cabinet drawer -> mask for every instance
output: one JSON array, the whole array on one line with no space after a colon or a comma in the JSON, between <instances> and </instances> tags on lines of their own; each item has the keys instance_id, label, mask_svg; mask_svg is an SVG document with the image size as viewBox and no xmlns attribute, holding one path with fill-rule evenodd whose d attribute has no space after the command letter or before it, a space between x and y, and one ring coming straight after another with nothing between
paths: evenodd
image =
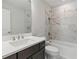
<instances>
[{"instance_id":1,"label":"cabinet drawer","mask_svg":"<svg viewBox=\"0 0 79 59\"><path fill-rule=\"evenodd\" d=\"M44 41L40 43L40 49L45 47L45 41Z\"/></svg>"},{"instance_id":2,"label":"cabinet drawer","mask_svg":"<svg viewBox=\"0 0 79 59\"><path fill-rule=\"evenodd\" d=\"M5 58L3 59L17 59L16 56L16 54L14 54Z\"/></svg>"},{"instance_id":3,"label":"cabinet drawer","mask_svg":"<svg viewBox=\"0 0 79 59\"><path fill-rule=\"evenodd\" d=\"M39 52L39 44L38 44L36 45L35 45L24 50L19 52L18 55L18 59L28 59L26 58L37 52L38 50Z\"/></svg>"}]
</instances>

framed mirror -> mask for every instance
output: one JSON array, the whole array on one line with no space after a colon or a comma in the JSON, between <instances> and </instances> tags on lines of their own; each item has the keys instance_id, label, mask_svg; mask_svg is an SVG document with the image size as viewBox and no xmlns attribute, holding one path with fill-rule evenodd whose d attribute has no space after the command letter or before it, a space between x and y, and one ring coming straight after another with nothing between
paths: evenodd
<instances>
[{"instance_id":1,"label":"framed mirror","mask_svg":"<svg viewBox=\"0 0 79 59\"><path fill-rule=\"evenodd\" d=\"M23 33L31 33L31 23L32 19L31 14L31 0L2 0L2 34L3 36L8 35L16 34Z\"/></svg>"}]
</instances>

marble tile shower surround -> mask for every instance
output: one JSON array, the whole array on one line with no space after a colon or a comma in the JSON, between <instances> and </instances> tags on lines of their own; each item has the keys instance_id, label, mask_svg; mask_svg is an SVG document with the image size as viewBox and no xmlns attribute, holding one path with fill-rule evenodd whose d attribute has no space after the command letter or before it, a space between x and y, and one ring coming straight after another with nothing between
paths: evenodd
<instances>
[{"instance_id":1,"label":"marble tile shower surround","mask_svg":"<svg viewBox=\"0 0 79 59\"><path fill-rule=\"evenodd\" d=\"M50 19L50 24L48 20L47 19L48 23L47 23L49 30L48 28L48 32L52 33L51 34L50 36L52 36L52 39L61 40L70 42L75 43L76 43L77 39L77 8L76 4L78 4L75 2L73 2L66 4L59 7L53 8L52 7L52 12L48 13L52 15L51 16L47 14L48 18L49 16L51 20ZM49 37L49 36L48 35L48 37Z\"/></svg>"}]
</instances>

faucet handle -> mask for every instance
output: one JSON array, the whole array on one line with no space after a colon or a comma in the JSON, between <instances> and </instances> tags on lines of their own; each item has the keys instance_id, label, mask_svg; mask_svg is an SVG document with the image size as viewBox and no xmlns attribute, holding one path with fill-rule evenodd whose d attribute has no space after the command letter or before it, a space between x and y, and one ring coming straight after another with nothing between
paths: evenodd
<instances>
[{"instance_id":1,"label":"faucet handle","mask_svg":"<svg viewBox=\"0 0 79 59\"><path fill-rule=\"evenodd\" d=\"M22 33L21 38L24 39L24 35Z\"/></svg>"},{"instance_id":2,"label":"faucet handle","mask_svg":"<svg viewBox=\"0 0 79 59\"><path fill-rule=\"evenodd\" d=\"M20 39L20 35L18 35L18 39Z\"/></svg>"},{"instance_id":3,"label":"faucet handle","mask_svg":"<svg viewBox=\"0 0 79 59\"><path fill-rule=\"evenodd\" d=\"M18 37L18 39L24 39L24 36L21 34L19 34Z\"/></svg>"}]
</instances>

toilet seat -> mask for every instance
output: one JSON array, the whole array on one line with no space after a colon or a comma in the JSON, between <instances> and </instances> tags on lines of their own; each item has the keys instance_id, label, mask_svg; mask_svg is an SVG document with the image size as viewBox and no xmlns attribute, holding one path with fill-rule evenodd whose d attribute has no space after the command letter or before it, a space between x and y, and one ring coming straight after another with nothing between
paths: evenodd
<instances>
[{"instance_id":1,"label":"toilet seat","mask_svg":"<svg viewBox=\"0 0 79 59\"><path fill-rule=\"evenodd\" d=\"M53 46L46 46L45 49L47 54L54 55L58 55L59 53L59 52L58 48L57 48Z\"/></svg>"}]
</instances>

